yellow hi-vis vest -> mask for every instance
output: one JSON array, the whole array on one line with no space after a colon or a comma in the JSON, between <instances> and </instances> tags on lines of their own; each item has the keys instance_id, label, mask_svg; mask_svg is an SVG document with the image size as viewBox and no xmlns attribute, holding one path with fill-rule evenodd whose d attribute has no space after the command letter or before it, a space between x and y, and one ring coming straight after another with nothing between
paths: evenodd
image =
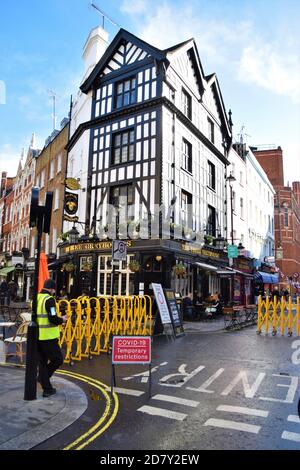
<instances>
[{"instance_id":1,"label":"yellow hi-vis vest","mask_svg":"<svg viewBox=\"0 0 300 470\"><path fill-rule=\"evenodd\" d=\"M60 337L60 330L58 325L55 325L49 322L48 315L46 309L45 304L48 299L52 297L51 295L43 293L44 294L38 294L37 301L37 321L39 329L39 340L48 340L55 339Z\"/></svg>"}]
</instances>

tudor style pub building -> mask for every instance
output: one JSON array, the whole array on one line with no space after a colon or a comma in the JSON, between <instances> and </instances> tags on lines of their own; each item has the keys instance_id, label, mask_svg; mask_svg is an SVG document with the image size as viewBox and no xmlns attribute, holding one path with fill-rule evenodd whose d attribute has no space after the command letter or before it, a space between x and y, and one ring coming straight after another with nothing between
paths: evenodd
<instances>
[{"instance_id":1,"label":"tudor style pub building","mask_svg":"<svg viewBox=\"0 0 300 470\"><path fill-rule=\"evenodd\" d=\"M231 292L232 273L228 266L227 254L209 243L213 237L228 239L229 235L226 222L226 186L228 155L232 140L231 118L227 116L216 74L205 75L195 41L191 39L165 50L160 50L122 29L107 47L107 33L97 27L90 35L84 49L86 72L71 114L67 177L79 180L80 188L73 191L78 197L78 211L76 215L65 217L63 232L80 232L79 240L70 238L59 246L61 262L73 263L75 271L68 274L67 289L79 295L85 290L94 295L110 294L112 269L111 254L111 238L127 239L127 262L120 261L114 274L113 290L114 294L148 293L152 282L159 282L165 287L172 287L183 295L198 290L204 297L208 292L221 291L225 299ZM160 220L158 236L146 236L143 230L154 217L155 208L162 205L166 209ZM111 206L116 207L117 233L113 236L108 236L113 217ZM119 218L118 211L126 200L126 217L129 222L125 229ZM162 228L164 220L169 217L171 221L170 236L164 236ZM205 236L206 244L194 244L190 233ZM175 265L182 267L184 275L178 275ZM129 237L129 224L132 229Z\"/></svg>"}]
</instances>

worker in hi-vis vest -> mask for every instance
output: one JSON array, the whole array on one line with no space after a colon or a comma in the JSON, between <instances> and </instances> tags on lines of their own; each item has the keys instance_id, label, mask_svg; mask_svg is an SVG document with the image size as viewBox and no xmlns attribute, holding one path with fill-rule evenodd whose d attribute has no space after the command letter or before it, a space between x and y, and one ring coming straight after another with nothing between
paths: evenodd
<instances>
[{"instance_id":1,"label":"worker in hi-vis vest","mask_svg":"<svg viewBox=\"0 0 300 470\"><path fill-rule=\"evenodd\" d=\"M63 357L59 343L60 331L59 326L67 321L67 316L58 317L56 311L56 304L54 296L56 288L55 282L50 279L45 280L43 288L37 297L37 321L39 330L38 343L39 364L38 381L41 385L43 389L43 397L48 397L55 394L57 390L50 384L50 379L53 374L63 363Z\"/></svg>"}]
</instances>

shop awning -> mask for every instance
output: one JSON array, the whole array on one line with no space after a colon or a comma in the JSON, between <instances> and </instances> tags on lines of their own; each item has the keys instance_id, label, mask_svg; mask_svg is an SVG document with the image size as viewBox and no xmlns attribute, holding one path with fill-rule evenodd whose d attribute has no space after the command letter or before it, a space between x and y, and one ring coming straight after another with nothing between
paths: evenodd
<instances>
[{"instance_id":1,"label":"shop awning","mask_svg":"<svg viewBox=\"0 0 300 470\"><path fill-rule=\"evenodd\" d=\"M263 272L257 271L254 275L254 279L265 284L275 284L279 282L279 278L278 274L274 274Z\"/></svg>"},{"instance_id":2,"label":"shop awning","mask_svg":"<svg viewBox=\"0 0 300 470\"><path fill-rule=\"evenodd\" d=\"M218 268L214 266L203 263L197 262L196 261L195 265L198 266L198 267L206 270L215 271L215 272L218 271L219 268Z\"/></svg>"},{"instance_id":3,"label":"shop awning","mask_svg":"<svg viewBox=\"0 0 300 470\"><path fill-rule=\"evenodd\" d=\"M236 271L232 269L228 268L223 268L225 269L218 269L217 274L223 276L234 275Z\"/></svg>"},{"instance_id":4,"label":"shop awning","mask_svg":"<svg viewBox=\"0 0 300 470\"><path fill-rule=\"evenodd\" d=\"M57 259L59 260L55 260L49 263L48 264L48 269L50 270L54 270L62 266L62 264L66 263L67 261L68 260Z\"/></svg>"},{"instance_id":5,"label":"shop awning","mask_svg":"<svg viewBox=\"0 0 300 470\"><path fill-rule=\"evenodd\" d=\"M13 266L9 266L11 267L7 267L0 269L0 276L6 276L11 272L15 270L15 267Z\"/></svg>"},{"instance_id":6,"label":"shop awning","mask_svg":"<svg viewBox=\"0 0 300 470\"><path fill-rule=\"evenodd\" d=\"M235 269L235 272L238 274L240 274L250 278L253 278L253 275L249 273L246 273L246 272ZM263 273L266 274L268 273Z\"/></svg>"}]
</instances>

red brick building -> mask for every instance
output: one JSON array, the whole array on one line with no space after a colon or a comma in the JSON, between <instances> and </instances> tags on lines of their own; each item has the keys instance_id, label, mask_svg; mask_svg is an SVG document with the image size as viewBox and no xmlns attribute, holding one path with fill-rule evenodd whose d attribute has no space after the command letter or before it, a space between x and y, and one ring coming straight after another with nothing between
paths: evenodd
<instances>
[{"instance_id":1,"label":"red brick building","mask_svg":"<svg viewBox=\"0 0 300 470\"><path fill-rule=\"evenodd\" d=\"M9 252L12 257L12 265L16 266L14 277L18 284L20 297L25 298L25 273L26 267L25 260L29 257L30 243L30 232L29 221L31 197L31 190L34 183L36 159L40 152L36 147L34 133L24 163L24 151L21 157L14 185L14 195L12 207L11 240Z\"/></svg>"},{"instance_id":2,"label":"red brick building","mask_svg":"<svg viewBox=\"0 0 300 470\"><path fill-rule=\"evenodd\" d=\"M258 161L263 168L275 189L276 193L274 203L275 229L275 239L276 253L275 251L276 264L279 268L281 272L281 282L294 285L300 282L300 181L296 181L292 183L292 187L284 185L283 154L281 147L275 149L252 149Z\"/></svg>"},{"instance_id":3,"label":"red brick building","mask_svg":"<svg viewBox=\"0 0 300 470\"><path fill-rule=\"evenodd\" d=\"M1 176L0 199L0 263L2 268L6 265L6 261L5 254L10 251L11 236L11 227L12 205L13 200L14 196L14 184L15 178L11 177L7 177L7 172L2 172Z\"/></svg>"}]
</instances>

